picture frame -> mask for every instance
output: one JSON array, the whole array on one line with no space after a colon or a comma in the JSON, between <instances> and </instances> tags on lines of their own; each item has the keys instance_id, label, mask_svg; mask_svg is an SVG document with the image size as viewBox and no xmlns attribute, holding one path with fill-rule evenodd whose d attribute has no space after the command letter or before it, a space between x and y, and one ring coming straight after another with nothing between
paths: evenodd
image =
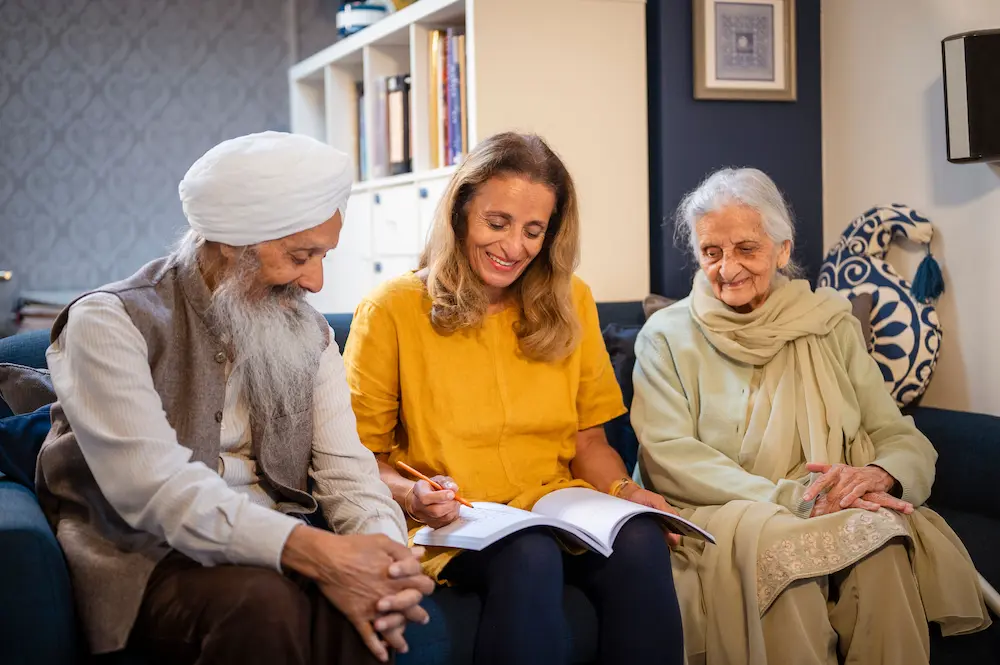
<instances>
[{"instance_id":1,"label":"picture frame","mask_svg":"<svg viewBox=\"0 0 1000 665\"><path fill-rule=\"evenodd\" d=\"M694 98L704 100L796 101L796 68L795 0L693 0Z\"/></svg>"}]
</instances>

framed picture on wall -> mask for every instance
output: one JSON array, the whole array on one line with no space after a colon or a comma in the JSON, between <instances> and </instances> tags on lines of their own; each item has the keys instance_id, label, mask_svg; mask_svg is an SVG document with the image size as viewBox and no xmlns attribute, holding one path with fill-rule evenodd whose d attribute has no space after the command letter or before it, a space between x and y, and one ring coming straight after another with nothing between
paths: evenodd
<instances>
[{"instance_id":1,"label":"framed picture on wall","mask_svg":"<svg viewBox=\"0 0 1000 665\"><path fill-rule=\"evenodd\" d=\"M693 0L694 60L694 95L696 99L771 101L792 101L796 100L795 0Z\"/></svg>"}]
</instances>

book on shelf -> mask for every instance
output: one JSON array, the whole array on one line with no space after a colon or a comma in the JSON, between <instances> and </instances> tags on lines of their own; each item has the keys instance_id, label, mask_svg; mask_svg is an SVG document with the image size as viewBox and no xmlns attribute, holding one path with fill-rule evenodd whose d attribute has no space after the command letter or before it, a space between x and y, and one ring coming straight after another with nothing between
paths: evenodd
<instances>
[{"instance_id":1,"label":"book on shelf","mask_svg":"<svg viewBox=\"0 0 1000 665\"><path fill-rule=\"evenodd\" d=\"M459 27L430 31L429 101L431 161L433 168L458 164L468 151L468 133L465 48L465 36Z\"/></svg>"},{"instance_id":2,"label":"book on shelf","mask_svg":"<svg viewBox=\"0 0 1000 665\"><path fill-rule=\"evenodd\" d=\"M429 52L430 56L428 90L429 124L429 139L431 168L439 168L444 165L439 150L441 140L440 133L441 120L440 115L439 93L442 85L440 71L443 35L440 30L432 30L429 34Z\"/></svg>"},{"instance_id":3,"label":"book on shelf","mask_svg":"<svg viewBox=\"0 0 1000 665\"><path fill-rule=\"evenodd\" d=\"M358 94L358 149L359 179L363 181L406 173L412 170L411 85L409 72L374 79L373 90L365 90L359 83ZM371 98L371 116L366 116L364 110L369 94ZM366 127L366 117L370 118L371 128Z\"/></svg>"},{"instance_id":4,"label":"book on shelf","mask_svg":"<svg viewBox=\"0 0 1000 665\"><path fill-rule=\"evenodd\" d=\"M367 158L367 138L365 134L366 125L365 120L365 98L363 82L356 82L357 108L357 121L356 125L357 139L357 153L356 157L357 177L358 181L366 180L370 177L369 174Z\"/></svg>"},{"instance_id":5,"label":"book on shelf","mask_svg":"<svg viewBox=\"0 0 1000 665\"><path fill-rule=\"evenodd\" d=\"M459 68L459 39L464 39L464 35L458 35L454 28L448 28L447 33L446 88L446 101L448 117L448 137L447 156L449 165L458 164L463 153L463 146L461 128L461 78Z\"/></svg>"},{"instance_id":6,"label":"book on shelf","mask_svg":"<svg viewBox=\"0 0 1000 665\"><path fill-rule=\"evenodd\" d=\"M389 140L388 123L388 96L387 77L380 77L375 79L374 101L372 122L374 131L371 132L369 150L369 177L373 179L387 177L390 173L388 144ZM366 95L373 94L366 91Z\"/></svg>"},{"instance_id":7,"label":"book on shelf","mask_svg":"<svg viewBox=\"0 0 1000 665\"><path fill-rule=\"evenodd\" d=\"M396 175L411 172L410 92L410 78L408 74L403 74L386 78L387 89L388 119L388 153L390 173Z\"/></svg>"},{"instance_id":8,"label":"book on shelf","mask_svg":"<svg viewBox=\"0 0 1000 665\"><path fill-rule=\"evenodd\" d=\"M490 502L474 502L472 508L461 506L458 520L438 529L423 527L415 534L414 543L418 545L480 550L526 528L547 527L554 530L560 535L606 557L612 554L616 537L626 523L639 516L650 516L660 522L665 529L680 535L715 543L714 537L710 533L681 517L585 488L573 487L555 491L543 497L528 511Z\"/></svg>"}]
</instances>

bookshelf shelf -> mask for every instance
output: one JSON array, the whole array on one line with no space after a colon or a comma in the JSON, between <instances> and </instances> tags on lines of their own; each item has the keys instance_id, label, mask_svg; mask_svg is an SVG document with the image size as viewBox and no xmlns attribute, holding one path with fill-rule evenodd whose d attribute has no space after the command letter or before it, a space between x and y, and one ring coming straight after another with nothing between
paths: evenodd
<instances>
[{"instance_id":1,"label":"bookshelf shelf","mask_svg":"<svg viewBox=\"0 0 1000 665\"><path fill-rule=\"evenodd\" d=\"M456 24L465 20L466 10L466 0L419 0L369 27L344 39L291 67L289 76L293 80L299 80L313 75L328 65L354 56L366 46L377 44L400 46L408 44L407 29L414 24Z\"/></svg>"},{"instance_id":2,"label":"bookshelf shelf","mask_svg":"<svg viewBox=\"0 0 1000 665\"><path fill-rule=\"evenodd\" d=\"M339 248L327 258L325 288L312 299L321 312L352 311L366 291L381 281L415 267L438 201L463 154L481 138L506 130L535 132L545 137L568 164L580 197L583 232L581 273L600 301L644 298L648 290L648 162L645 31L645 0L420 0L292 66L288 71L292 130L327 142L354 156L358 170ZM456 60L435 56L434 39L445 40ZM408 84L405 106L395 106L405 93L395 93L404 75ZM392 174L406 166L399 146L409 145L409 172ZM463 144L450 155L448 134ZM400 132L400 117L406 118L408 135Z\"/></svg>"},{"instance_id":3,"label":"bookshelf shelf","mask_svg":"<svg viewBox=\"0 0 1000 665\"><path fill-rule=\"evenodd\" d=\"M457 166L448 166L427 171L407 173L398 175L358 182L352 188L352 193L378 190L383 188L416 183L438 179L448 179L454 172Z\"/></svg>"}]
</instances>

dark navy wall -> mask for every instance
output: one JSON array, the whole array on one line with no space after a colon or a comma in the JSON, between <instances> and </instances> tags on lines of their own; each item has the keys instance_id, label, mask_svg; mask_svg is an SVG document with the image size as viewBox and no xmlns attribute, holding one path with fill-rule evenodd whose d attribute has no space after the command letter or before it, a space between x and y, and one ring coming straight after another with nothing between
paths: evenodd
<instances>
[{"instance_id":1,"label":"dark navy wall","mask_svg":"<svg viewBox=\"0 0 1000 665\"><path fill-rule=\"evenodd\" d=\"M673 214L683 195L713 170L726 166L752 166L762 169L773 178L791 204L797 224L797 259L814 281L823 256L820 43L820 0L796 0L798 101L794 102L747 102L694 100L693 91L692 1L688 0L647 0L647 32L649 96L651 255L651 292L679 298L688 294L694 263L673 242Z\"/></svg>"}]
</instances>

